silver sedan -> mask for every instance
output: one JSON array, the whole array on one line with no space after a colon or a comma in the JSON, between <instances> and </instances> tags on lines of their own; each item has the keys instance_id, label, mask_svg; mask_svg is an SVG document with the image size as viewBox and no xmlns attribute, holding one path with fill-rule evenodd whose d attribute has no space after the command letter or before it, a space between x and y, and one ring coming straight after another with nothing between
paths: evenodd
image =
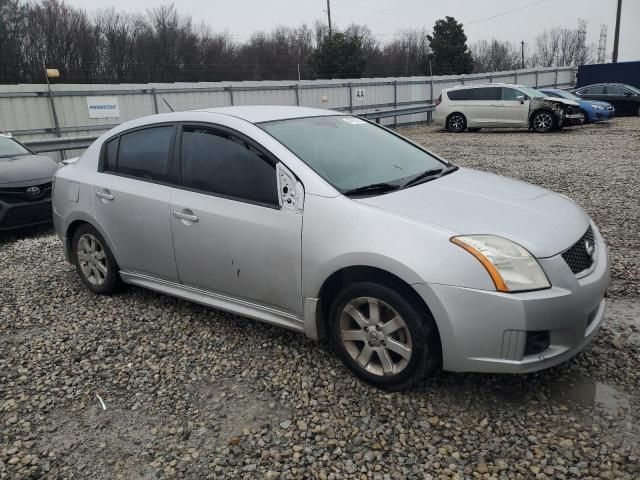
<instances>
[{"instance_id":1,"label":"silver sedan","mask_svg":"<svg viewBox=\"0 0 640 480\"><path fill-rule=\"evenodd\" d=\"M607 250L599 231L585 212L568 198L525 183L456 166L391 131L361 119L333 111L306 108L261 106L221 108L157 115L127 122L102 135L82 156L56 172L54 186L54 221L68 258L89 290L108 295L126 282L305 333L311 339L328 338L345 365L365 381L389 389L404 389L437 370L488 372L527 372L553 366L575 355L593 339L604 318L605 293L609 283Z\"/></svg>"}]
</instances>

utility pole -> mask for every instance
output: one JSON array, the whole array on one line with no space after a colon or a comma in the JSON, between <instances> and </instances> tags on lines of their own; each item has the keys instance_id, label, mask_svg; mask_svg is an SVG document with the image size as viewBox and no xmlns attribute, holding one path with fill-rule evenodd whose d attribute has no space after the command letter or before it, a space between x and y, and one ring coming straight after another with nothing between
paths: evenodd
<instances>
[{"instance_id":1,"label":"utility pole","mask_svg":"<svg viewBox=\"0 0 640 480\"><path fill-rule=\"evenodd\" d=\"M332 33L331 13L330 8L330 0L327 0L327 13L328 23L329 35L329 39L331 39Z\"/></svg>"},{"instance_id":2,"label":"utility pole","mask_svg":"<svg viewBox=\"0 0 640 480\"><path fill-rule=\"evenodd\" d=\"M607 24L601 24L600 29L600 34L598 50L597 59L597 63L606 63L606 54L607 32Z\"/></svg>"},{"instance_id":3,"label":"utility pole","mask_svg":"<svg viewBox=\"0 0 640 480\"><path fill-rule=\"evenodd\" d=\"M613 63L617 63L618 57L619 36L622 0L618 0L617 3L616 21L615 25L614 42L612 61Z\"/></svg>"},{"instance_id":4,"label":"utility pole","mask_svg":"<svg viewBox=\"0 0 640 480\"><path fill-rule=\"evenodd\" d=\"M524 48L525 42L523 41L521 41L521 68L524 69L525 67L524 52Z\"/></svg>"}]
</instances>

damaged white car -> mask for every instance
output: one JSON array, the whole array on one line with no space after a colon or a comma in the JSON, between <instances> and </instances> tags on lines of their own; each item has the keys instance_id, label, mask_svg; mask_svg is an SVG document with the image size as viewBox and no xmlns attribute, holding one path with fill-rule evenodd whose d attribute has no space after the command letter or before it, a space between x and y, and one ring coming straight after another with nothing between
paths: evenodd
<instances>
[{"instance_id":1,"label":"damaged white car","mask_svg":"<svg viewBox=\"0 0 640 480\"><path fill-rule=\"evenodd\" d=\"M548 96L531 87L519 85L493 83L484 85L461 86L443 90L437 99L434 120L437 125L444 126L447 130L458 133L466 130L477 131L483 128L528 128L540 133L544 133L567 126L581 124L584 119L577 102L567 99Z\"/></svg>"}]
</instances>

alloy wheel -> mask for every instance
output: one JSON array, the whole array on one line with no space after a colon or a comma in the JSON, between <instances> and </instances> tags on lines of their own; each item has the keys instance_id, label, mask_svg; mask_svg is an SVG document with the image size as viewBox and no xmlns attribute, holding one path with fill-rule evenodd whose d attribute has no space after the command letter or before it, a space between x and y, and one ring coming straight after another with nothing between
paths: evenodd
<instances>
[{"instance_id":1,"label":"alloy wheel","mask_svg":"<svg viewBox=\"0 0 640 480\"><path fill-rule=\"evenodd\" d=\"M99 286L105 283L108 272L107 256L103 247L99 240L93 235L89 233L85 233L80 238L77 245L77 257L79 266L82 273L88 282L93 285Z\"/></svg>"},{"instance_id":2,"label":"alloy wheel","mask_svg":"<svg viewBox=\"0 0 640 480\"><path fill-rule=\"evenodd\" d=\"M448 126L450 131L458 132L463 130L465 121L463 116L461 115L454 115L449 118Z\"/></svg>"},{"instance_id":3,"label":"alloy wheel","mask_svg":"<svg viewBox=\"0 0 640 480\"><path fill-rule=\"evenodd\" d=\"M346 350L353 360L363 369L375 375L382 376L396 375L407 366L412 356L412 341L410 332L403 318L390 305L379 299L372 297L359 297L351 301L344 307L340 319L340 331L341 339Z\"/></svg>"},{"instance_id":4,"label":"alloy wheel","mask_svg":"<svg viewBox=\"0 0 640 480\"><path fill-rule=\"evenodd\" d=\"M546 131L550 130L553 124L553 119L551 115L543 112L537 115L534 119L534 127L536 131Z\"/></svg>"}]
</instances>

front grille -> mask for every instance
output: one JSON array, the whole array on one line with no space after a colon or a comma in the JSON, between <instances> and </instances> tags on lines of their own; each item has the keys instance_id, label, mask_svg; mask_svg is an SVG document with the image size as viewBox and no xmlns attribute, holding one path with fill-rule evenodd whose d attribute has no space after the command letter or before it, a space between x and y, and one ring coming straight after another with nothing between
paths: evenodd
<instances>
[{"instance_id":1,"label":"front grille","mask_svg":"<svg viewBox=\"0 0 640 480\"><path fill-rule=\"evenodd\" d=\"M52 206L50 202L20 206L9 209L4 217L0 221L0 227L1 229L18 227L31 224L42 223L52 220Z\"/></svg>"},{"instance_id":2,"label":"front grille","mask_svg":"<svg viewBox=\"0 0 640 480\"><path fill-rule=\"evenodd\" d=\"M46 183L31 185L22 187L0 188L0 201L11 204L14 204L32 201L40 201L51 196L52 182L46 182ZM32 187L37 187L40 191L36 194L30 194L26 191Z\"/></svg>"},{"instance_id":3,"label":"front grille","mask_svg":"<svg viewBox=\"0 0 640 480\"><path fill-rule=\"evenodd\" d=\"M594 235L592 227L590 225L589 227L583 236L572 246L561 254L563 258L573 273L577 274L591 267L593 263L593 255L589 255L587 252L587 248L586 243L589 243L595 247Z\"/></svg>"}]
</instances>

